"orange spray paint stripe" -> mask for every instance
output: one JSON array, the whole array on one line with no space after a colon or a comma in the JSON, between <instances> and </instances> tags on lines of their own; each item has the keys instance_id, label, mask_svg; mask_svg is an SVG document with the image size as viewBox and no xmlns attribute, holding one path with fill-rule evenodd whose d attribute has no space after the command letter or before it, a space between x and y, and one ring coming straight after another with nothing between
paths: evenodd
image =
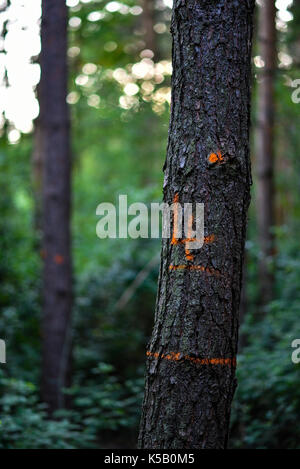
<instances>
[{"instance_id":1,"label":"orange spray paint stripe","mask_svg":"<svg viewBox=\"0 0 300 469\"><path fill-rule=\"evenodd\" d=\"M180 244L184 244L187 242L195 242L199 240L196 238L186 238L183 240L178 239L174 237L174 233L173 235L171 243L172 244L178 245ZM205 236L203 241L206 244L214 242L216 240L216 236L214 234L210 234L212 235Z\"/></svg>"},{"instance_id":2,"label":"orange spray paint stripe","mask_svg":"<svg viewBox=\"0 0 300 469\"><path fill-rule=\"evenodd\" d=\"M174 362L182 360L189 361L192 363L199 365L223 365L236 366L236 357L232 358L198 358L192 357L188 355L183 355L180 353L170 352L165 354L161 354L148 351L146 353L147 357L158 359L161 358L170 361L174 361Z\"/></svg>"},{"instance_id":3,"label":"orange spray paint stripe","mask_svg":"<svg viewBox=\"0 0 300 469\"><path fill-rule=\"evenodd\" d=\"M184 244L187 242L195 242L199 240L196 238L187 238L183 240L180 240L176 238L174 238L174 242L172 237L172 239L172 244ZM209 235L204 237L204 243L206 244L214 242L216 240L216 236L213 234Z\"/></svg>"},{"instance_id":4,"label":"orange spray paint stripe","mask_svg":"<svg viewBox=\"0 0 300 469\"><path fill-rule=\"evenodd\" d=\"M172 265L172 263L169 267L170 272L171 271L182 270L186 270L199 271L207 273L211 275L221 276L221 272L219 270L208 267L206 267L199 265Z\"/></svg>"}]
</instances>

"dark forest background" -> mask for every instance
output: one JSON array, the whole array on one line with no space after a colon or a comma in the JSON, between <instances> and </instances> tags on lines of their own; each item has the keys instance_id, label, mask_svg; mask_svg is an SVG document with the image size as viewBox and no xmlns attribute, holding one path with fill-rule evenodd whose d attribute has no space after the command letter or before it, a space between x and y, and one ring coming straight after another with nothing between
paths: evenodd
<instances>
[{"instance_id":1,"label":"dark forest background","mask_svg":"<svg viewBox=\"0 0 300 469\"><path fill-rule=\"evenodd\" d=\"M72 1L69 10L69 102L72 121L72 250L74 270L74 298L72 328L73 351L72 386L66 392L72 396L72 407L48 418L46 406L40 398L41 356L41 235L39 193L39 172L36 166L37 132L25 133L14 139L14 122L4 117L1 133L0 159L0 336L7 342L7 364L0 367L0 448L135 448L143 393L145 350L152 328L158 269L159 240L141 239L98 239L96 235L96 206L103 201L117 204L119 194L128 194L128 202L158 202L162 200L163 166L167 142L170 96L171 62L170 7L161 0L155 0L153 11L134 0L113 2L85 0L81 2ZM299 318L300 302L300 263L299 240L300 210L300 163L299 104L292 101L292 82L300 77L300 1L295 0L289 4L287 22L277 17L276 64L274 75L274 129L272 137L274 148L274 188L271 194L274 211L272 250L266 264L274 285L268 299L263 301L259 271L262 255L257 223L260 206L257 196L257 141L259 134L258 90L263 66L260 51L258 28L259 7L256 11L255 41L253 51L253 82L251 151L253 182L246 248L245 283L241 307L240 347L237 366L238 386L232 409L230 448L300 448L300 367L291 361L291 342L300 336ZM1 54L5 54L5 36L10 25L8 19L3 25ZM2 80L9 87L9 77L4 72ZM38 56L31 59L38 63Z\"/></svg>"}]
</instances>

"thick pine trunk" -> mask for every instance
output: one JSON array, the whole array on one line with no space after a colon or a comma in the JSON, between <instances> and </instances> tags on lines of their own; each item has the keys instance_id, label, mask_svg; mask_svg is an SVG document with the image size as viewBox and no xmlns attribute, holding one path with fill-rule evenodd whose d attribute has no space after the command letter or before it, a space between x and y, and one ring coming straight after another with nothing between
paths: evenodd
<instances>
[{"instance_id":1,"label":"thick pine trunk","mask_svg":"<svg viewBox=\"0 0 300 469\"><path fill-rule=\"evenodd\" d=\"M247 211L250 199L249 125L252 25L254 0L174 0L172 21L173 53L172 105L168 147L165 168L164 201L170 204L174 201L205 203L205 242L202 248L188 256L182 243L174 243L170 238L163 241L154 329L147 353L147 376L139 439L139 448L185 449L208 448L226 448L231 405L235 389L235 362L238 338L238 320Z\"/></svg>"},{"instance_id":2,"label":"thick pine trunk","mask_svg":"<svg viewBox=\"0 0 300 469\"><path fill-rule=\"evenodd\" d=\"M68 379L70 356L70 336L69 332L72 300L71 273L70 229L70 125L68 108L66 103L67 81L67 8L64 0L42 0L42 41L41 64L40 104L40 123L43 141L43 255L44 259L43 292L44 307L43 316L43 357L42 380L42 393L44 401L49 405L50 412L65 405L62 390L68 383Z\"/></svg>"},{"instance_id":3,"label":"thick pine trunk","mask_svg":"<svg viewBox=\"0 0 300 469\"><path fill-rule=\"evenodd\" d=\"M272 257L274 253L274 241L272 232L272 228L274 223L274 184L273 177L274 155L274 82L276 66L276 30L275 21L276 9L274 0L263 0L259 12L259 22L258 35L260 55L264 63L264 65L259 74L258 87L258 111L257 134L257 209L258 234L261 256L259 264L259 275L260 303L263 305L272 299L273 288Z\"/></svg>"}]
</instances>

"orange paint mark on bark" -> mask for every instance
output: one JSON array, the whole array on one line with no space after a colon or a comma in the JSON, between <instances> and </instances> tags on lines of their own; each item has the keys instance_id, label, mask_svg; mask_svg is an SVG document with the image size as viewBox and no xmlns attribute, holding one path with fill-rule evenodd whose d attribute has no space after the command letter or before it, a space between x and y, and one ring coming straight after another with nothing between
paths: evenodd
<instances>
[{"instance_id":1,"label":"orange paint mark on bark","mask_svg":"<svg viewBox=\"0 0 300 469\"><path fill-rule=\"evenodd\" d=\"M224 159L220 151L218 151L217 156L218 154L218 159L219 161L223 161Z\"/></svg>"},{"instance_id":2,"label":"orange paint mark on bark","mask_svg":"<svg viewBox=\"0 0 300 469\"><path fill-rule=\"evenodd\" d=\"M214 234L210 234L212 235L209 235L205 237L204 238L204 243L210 243L214 242L216 238Z\"/></svg>"},{"instance_id":3,"label":"orange paint mark on bark","mask_svg":"<svg viewBox=\"0 0 300 469\"><path fill-rule=\"evenodd\" d=\"M211 164L219 163L223 161L224 161L223 155L222 155L220 151L216 152L218 153L211 153L208 158L208 159Z\"/></svg>"},{"instance_id":4,"label":"orange paint mark on bark","mask_svg":"<svg viewBox=\"0 0 300 469\"><path fill-rule=\"evenodd\" d=\"M175 265L171 264L169 267L170 272L171 271L182 270L186 270L199 271L213 275L220 276L221 274L221 272L219 270L208 267L206 267L199 265Z\"/></svg>"},{"instance_id":5,"label":"orange paint mark on bark","mask_svg":"<svg viewBox=\"0 0 300 469\"><path fill-rule=\"evenodd\" d=\"M54 257L54 262L59 265L61 265L64 261L64 257L58 254L57 253Z\"/></svg>"},{"instance_id":6,"label":"orange paint mark on bark","mask_svg":"<svg viewBox=\"0 0 300 469\"><path fill-rule=\"evenodd\" d=\"M204 243L206 244L214 242L216 240L216 236L213 234L204 237ZM179 241L179 243L184 244L187 242L195 242L199 240L196 238L186 238L186 239Z\"/></svg>"},{"instance_id":7,"label":"orange paint mark on bark","mask_svg":"<svg viewBox=\"0 0 300 469\"><path fill-rule=\"evenodd\" d=\"M179 195L180 194L176 193L173 199L173 203L178 203L179 201Z\"/></svg>"},{"instance_id":8,"label":"orange paint mark on bark","mask_svg":"<svg viewBox=\"0 0 300 469\"><path fill-rule=\"evenodd\" d=\"M183 360L188 361L194 364L201 365L223 365L236 366L236 357L232 358L200 358L192 357L188 355L183 355L180 353L170 352L166 354L161 354L148 351L147 350L146 354L149 358L153 358L157 359L161 358L170 361L178 361Z\"/></svg>"},{"instance_id":9,"label":"orange paint mark on bark","mask_svg":"<svg viewBox=\"0 0 300 469\"><path fill-rule=\"evenodd\" d=\"M177 245L181 244L186 245L187 242L198 242L197 238L191 238L192 229L193 221L193 216L191 215L188 220L188 234L187 232L188 237L184 239L179 239L175 237L175 229L178 225L178 211L175 207L174 214L174 225L171 243L173 245ZM194 261L194 256L189 249L185 246L185 255L187 261ZM216 238L214 234L204 237L204 243L210 243L214 242ZM179 199L178 193L176 193L173 199L173 203L178 203ZM192 266L176 266L182 268L189 268L193 271ZM195 266L197 270L202 270L202 267ZM171 271L175 266L170 266ZM221 152L219 156L221 157Z\"/></svg>"},{"instance_id":10,"label":"orange paint mark on bark","mask_svg":"<svg viewBox=\"0 0 300 469\"><path fill-rule=\"evenodd\" d=\"M215 153L211 153L209 156L209 162L212 163L212 164L217 162L218 161L218 157Z\"/></svg>"},{"instance_id":11,"label":"orange paint mark on bark","mask_svg":"<svg viewBox=\"0 0 300 469\"><path fill-rule=\"evenodd\" d=\"M190 261L194 260L194 256L192 255L188 249L185 250L186 259L189 261Z\"/></svg>"},{"instance_id":12,"label":"orange paint mark on bark","mask_svg":"<svg viewBox=\"0 0 300 469\"><path fill-rule=\"evenodd\" d=\"M174 212L174 225L172 237L171 244L174 245L178 244L180 241L175 236L175 230L176 232L175 226L177 229L178 225L178 211L177 207L175 207ZM177 204L179 201L179 195L180 194L176 193L173 199L173 204Z\"/></svg>"}]
</instances>

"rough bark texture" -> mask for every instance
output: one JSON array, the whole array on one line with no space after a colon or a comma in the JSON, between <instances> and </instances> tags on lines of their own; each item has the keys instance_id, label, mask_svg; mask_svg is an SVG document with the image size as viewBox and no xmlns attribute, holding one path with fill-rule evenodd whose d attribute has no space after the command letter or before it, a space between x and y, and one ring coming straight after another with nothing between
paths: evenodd
<instances>
[{"instance_id":1,"label":"rough bark texture","mask_svg":"<svg viewBox=\"0 0 300 469\"><path fill-rule=\"evenodd\" d=\"M231 403L236 385L235 376L235 362L238 338L238 320L247 211L250 199L249 125L252 25L254 0L174 0L172 21L173 51L172 105L167 156L165 166L164 201L170 204L176 198L180 202L203 202L205 206L205 245L188 256L182 243L175 243L168 239L163 241L154 329L147 353L147 376L139 439L139 448L185 449L208 448L225 448L227 443Z\"/></svg>"},{"instance_id":2,"label":"rough bark texture","mask_svg":"<svg viewBox=\"0 0 300 469\"><path fill-rule=\"evenodd\" d=\"M43 0L42 5L42 39L40 101L40 123L43 140L43 234L44 280L43 295L44 302L43 321L43 348L42 391L44 401L49 405L50 412L64 406L62 388L68 384L69 359L70 353L69 328L72 298L71 287L70 221L70 146L69 137L70 127L68 107L66 103L67 85L67 63L66 59L67 45L67 8L64 0Z\"/></svg>"},{"instance_id":3,"label":"rough bark texture","mask_svg":"<svg viewBox=\"0 0 300 469\"><path fill-rule=\"evenodd\" d=\"M263 305L272 299L273 285L273 275L271 267L272 259L274 252L274 242L273 235L271 230L274 223L274 189L273 176L274 154L274 83L276 64L276 30L275 21L276 9L274 0L263 0L262 5L259 10L259 28L258 32L259 46L259 54L264 62L264 66L259 73L258 88L257 159L257 211L258 233L261 256L259 264L259 273L260 303Z\"/></svg>"}]
</instances>

